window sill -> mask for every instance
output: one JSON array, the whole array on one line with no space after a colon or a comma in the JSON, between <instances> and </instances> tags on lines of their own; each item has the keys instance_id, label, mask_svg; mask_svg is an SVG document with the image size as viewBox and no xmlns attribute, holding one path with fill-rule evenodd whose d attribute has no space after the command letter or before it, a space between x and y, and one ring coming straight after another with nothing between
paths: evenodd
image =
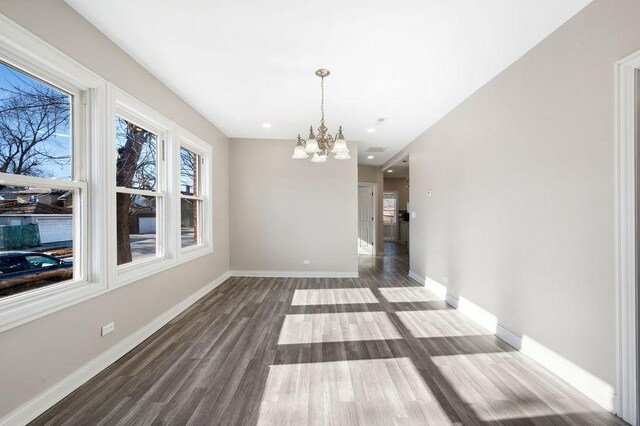
<instances>
[{"instance_id":1,"label":"window sill","mask_svg":"<svg viewBox=\"0 0 640 426\"><path fill-rule=\"evenodd\" d=\"M102 294L108 291L107 287L103 284L84 281L76 281L53 285L32 291L10 296L0 302L0 333L71 306Z\"/></svg>"},{"instance_id":2,"label":"window sill","mask_svg":"<svg viewBox=\"0 0 640 426\"><path fill-rule=\"evenodd\" d=\"M176 265L175 260L167 257L156 257L120 266L117 269L113 288L118 288L151 276L166 270Z\"/></svg>"},{"instance_id":3,"label":"window sill","mask_svg":"<svg viewBox=\"0 0 640 426\"><path fill-rule=\"evenodd\" d=\"M180 249L178 263L179 264L185 263L196 259L203 256L208 255L213 253L213 249L212 245L208 244L206 245L202 245L192 246Z\"/></svg>"}]
</instances>

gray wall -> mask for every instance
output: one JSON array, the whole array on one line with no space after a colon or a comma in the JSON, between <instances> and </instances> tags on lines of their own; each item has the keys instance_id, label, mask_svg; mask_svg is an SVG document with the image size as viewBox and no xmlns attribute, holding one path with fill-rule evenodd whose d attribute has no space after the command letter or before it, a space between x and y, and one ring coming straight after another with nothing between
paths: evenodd
<instances>
[{"instance_id":1,"label":"gray wall","mask_svg":"<svg viewBox=\"0 0 640 426\"><path fill-rule=\"evenodd\" d=\"M615 384L614 192L614 62L640 48L640 2L633 0L596 0L410 144L411 206L418 216L411 221L411 269L443 284L443 276L449 276L449 292L466 298L496 315L503 326L519 335L526 335L611 384ZM432 198L425 197L428 189L433 191Z\"/></svg>"},{"instance_id":2,"label":"gray wall","mask_svg":"<svg viewBox=\"0 0 640 426\"><path fill-rule=\"evenodd\" d=\"M23 325L0 334L0 418L41 393L195 292L229 269L228 237L228 140L222 133L140 66L61 0L0 0L0 12L84 65L206 141L213 143L214 169L213 174L214 214L213 218L214 254L204 257ZM104 338L100 337L100 326L115 320L117 330Z\"/></svg>"},{"instance_id":3,"label":"gray wall","mask_svg":"<svg viewBox=\"0 0 640 426\"><path fill-rule=\"evenodd\" d=\"M382 201L383 197L384 175L378 166L370 166L358 165L358 182L372 183L376 183L378 188L377 201L377 216L376 239L376 254L382 255L384 250L384 242L382 214L383 214Z\"/></svg>"},{"instance_id":4,"label":"gray wall","mask_svg":"<svg viewBox=\"0 0 640 426\"><path fill-rule=\"evenodd\" d=\"M295 160L291 158L296 141L256 139L230 139L230 209L233 213L230 221L231 231L231 269L239 271L357 272L357 145L350 142L351 160L341 160L330 159L326 163L316 164L306 160ZM312 261L309 265L302 264L305 259Z\"/></svg>"}]
</instances>

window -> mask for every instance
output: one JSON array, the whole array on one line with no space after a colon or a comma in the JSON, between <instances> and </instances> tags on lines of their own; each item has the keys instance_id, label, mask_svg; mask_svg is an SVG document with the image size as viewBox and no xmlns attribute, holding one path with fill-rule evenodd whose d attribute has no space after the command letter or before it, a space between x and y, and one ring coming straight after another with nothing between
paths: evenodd
<instances>
[{"instance_id":1,"label":"window","mask_svg":"<svg viewBox=\"0 0 640 426\"><path fill-rule=\"evenodd\" d=\"M209 175L208 171L211 161L211 146L185 131L181 130L179 153L179 181L180 189L179 212L179 243L181 260L187 260L211 252L211 201L209 191Z\"/></svg>"},{"instance_id":2,"label":"window","mask_svg":"<svg viewBox=\"0 0 640 426\"><path fill-rule=\"evenodd\" d=\"M181 213L180 217L181 225L181 248L197 245L202 243L202 239L200 234L202 214L202 206L203 200L200 188L200 166L202 159L199 155L181 146L180 151L180 178L181 194L180 207Z\"/></svg>"},{"instance_id":3,"label":"window","mask_svg":"<svg viewBox=\"0 0 640 426\"><path fill-rule=\"evenodd\" d=\"M160 159L158 155L159 139L158 134L118 115L115 120L116 136L116 165L116 209L117 265L125 264L162 255L162 227L158 225L159 216L157 208L163 204L163 193L159 191L160 185L158 173Z\"/></svg>"},{"instance_id":4,"label":"window","mask_svg":"<svg viewBox=\"0 0 640 426\"><path fill-rule=\"evenodd\" d=\"M383 193L383 224L396 224L396 205L397 199L395 193Z\"/></svg>"},{"instance_id":5,"label":"window","mask_svg":"<svg viewBox=\"0 0 640 426\"><path fill-rule=\"evenodd\" d=\"M109 222L113 230L111 241L113 245L108 262L113 273L112 287L118 287L162 271L176 264L177 259L175 234L177 225L176 212L179 201L179 187L177 173L179 161L173 151L175 147L175 125L171 122L142 103L112 86L110 91L113 101L111 128L112 132L109 156L109 180L113 190L109 209Z\"/></svg>"},{"instance_id":6,"label":"window","mask_svg":"<svg viewBox=\"0 0 640 426\"><path fill-rule=\"evenodd\" d=\"M75 124L78 120L80 95L53 85L4 63L0 63L0 252L0 297L22 293L52 284L83 279L84 271L82 223L86 183L78 171L76 153L81 152Z\"/></svg>"},{"instance_id":7,"label":"window","mask_svg":"<svg viewBox=\"0 0 640 426\"><path fill-rule=\"evenodd\" d=\"M0 332L161 271L212 251L211 147L85 68L9 21L0 19L0 180Z\"/></svg>"}]
</instances>

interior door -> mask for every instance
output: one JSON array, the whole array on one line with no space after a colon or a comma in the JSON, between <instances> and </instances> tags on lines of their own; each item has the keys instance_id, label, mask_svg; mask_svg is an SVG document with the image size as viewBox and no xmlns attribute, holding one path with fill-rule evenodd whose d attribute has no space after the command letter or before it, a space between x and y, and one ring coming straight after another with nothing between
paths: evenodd
<instances>
[{"instance_id":1,"label":"interior door","mask_svg":"<svg viewBox=\"0 0 640 426\"><path fill-rule=\"evenodd\" d=\"M370 255L374 253L374 227L373 198L373 192L371 187L359 186L358 209L359 220L358 233L358 254L368 254Z\"/></svg>"}]
</instances>

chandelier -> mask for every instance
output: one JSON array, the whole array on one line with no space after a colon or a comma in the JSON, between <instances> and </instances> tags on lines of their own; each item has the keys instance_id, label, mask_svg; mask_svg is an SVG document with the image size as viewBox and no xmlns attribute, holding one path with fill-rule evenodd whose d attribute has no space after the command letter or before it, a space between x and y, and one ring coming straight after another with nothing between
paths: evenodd
<instances>
[{"instance_id":1,"label":"chandelier","mask_svg":"<svg viewBox=\"0 0 640 426\"><path fill-rule=\"evenodd\" d=\"M324 119L324 78L330 74L329 70L323 69L318 69L315 73L321 80L321 118L317 137L314 133L313 128L311 125L309 135L306 141L301 138L299 133L297 139L297 144L294 149L293 159L307 159L311 153L313 156L311 162L320 163L326 162L330 153L335 154L334 158L340 160L346 160L350 159L349 151L340 126L335 139L328 132Z\"/></svg>"}]
</instances>

